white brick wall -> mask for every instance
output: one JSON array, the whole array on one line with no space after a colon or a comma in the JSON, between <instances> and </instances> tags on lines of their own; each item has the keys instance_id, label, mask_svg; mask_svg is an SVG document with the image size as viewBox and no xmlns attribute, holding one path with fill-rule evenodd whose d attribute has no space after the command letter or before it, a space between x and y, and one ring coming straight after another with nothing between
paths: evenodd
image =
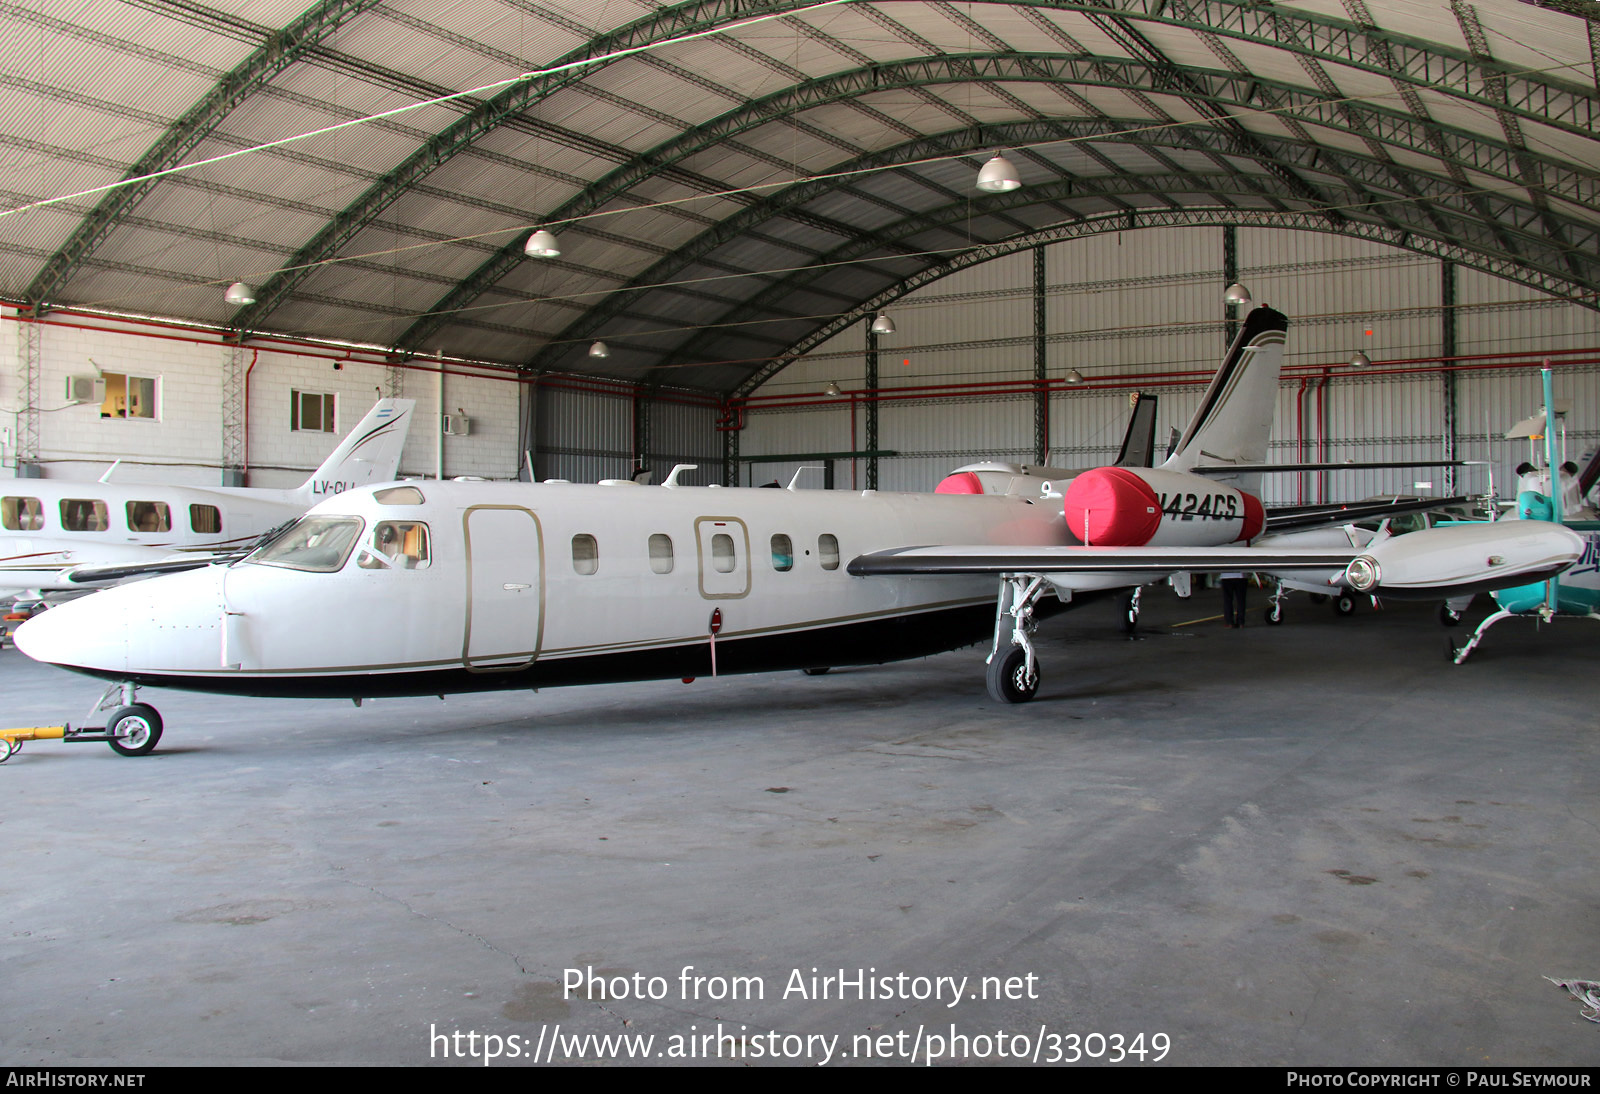
<instances>
[{"instance_id":1,"label":"white brick wall","mask_svg":"<svg viewBox=\"0 0 1600 1094\"><path fill-rule=\"evenodd\" d=\"M112 459L125 459L117 477L125 480L202 485L218 485L222 455L222 378L226 349L197 335L145 325L58 315L40 329L42 370L39 460L47 478L97 478ZM247 440L250 486L281 487L298 485L321 463L387 388L384 366L352 361L335 370L330 360L284 349L246 347L245 365L256 359L250 373ZM443 438L445 474L514 479L519 463L517 445L521 384L453 375L445 377L445 407L454 414L459 406L474 422L471 436ZM158 380L156 421L101 419L98 405L66 406L65 385L69 375L94 375L98 369ZM407 369L400 395L417 400L416 416L402 462L403 475L434 475L440 436L436 374ZM18 409L23 401L20 367L21 324L0 319L0 476L15 475ZM338 424L333 434L290 430L290 392L296 389L335 394Z\"/></svg>"}]
</instances>

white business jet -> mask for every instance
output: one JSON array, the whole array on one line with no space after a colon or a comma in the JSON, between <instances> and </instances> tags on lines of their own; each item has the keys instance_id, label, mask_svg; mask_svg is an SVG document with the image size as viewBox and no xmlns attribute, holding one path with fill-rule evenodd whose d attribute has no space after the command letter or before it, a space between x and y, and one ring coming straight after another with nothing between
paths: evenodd
<instances>
[{"instance_id":1,"label":"white business jet","mask_svg":"<svg viewBox=\"0 0 1600 1094\"><path fill-rule=\"evenodd\" d=\"M98 482L21 478L0 483L0 596L76 593L157 570L177 553L209 555L242 550L267 531L297 517L322 500L357 487L394 480L412 419L414 400L382 398L304 484L295 489L195 487L110 483L110 472Z\"/></svg>"},{"instance_id":2,"label":"white business jet","mask_svg":"<svg viewBox=\"0 0 1600 1094\"><path fill-rule=\"evenodd\" d=\"M160 736L160 715L134 697L141 685L237 694L361 698L537 687L879 663L930 654L993 638L988 689L1003 702L1024 701L1039 687L1038 660L1030 638L1034 617L1092 593L1161 579L1173 571L1263 570L1307 575L1387 595L1443 595L1440 590L1522 582L1570 566L1582 544L1561 527L1533 522L1423 532L1390 541L1370 551L1251 547L1265 525L1261 503L1230 480L1249 477L1216 465L1251 465L1265 454L1286 320L1263 307L1251 314L1173 456L1160 468L1106 467L1076 475L1064 495L1049 486L955 496L678 486L676 470L662 486L436 482L395 484L350 491L323 503L242 561L122 586L46 613L18 629L17 646L39 660L111 680L95 711L113 710L100 737L121 753L146 753Z\"/></svg>"}]
</instances>

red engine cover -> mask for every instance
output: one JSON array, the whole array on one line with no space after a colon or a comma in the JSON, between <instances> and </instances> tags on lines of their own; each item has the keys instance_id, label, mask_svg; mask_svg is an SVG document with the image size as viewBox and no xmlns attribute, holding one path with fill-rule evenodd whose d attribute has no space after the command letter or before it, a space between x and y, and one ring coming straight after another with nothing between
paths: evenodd
<instances>
[{"instance_id":1,"label":"red engine cover","mask_svg":"<svg viewBox=\"0 0 1600 1094\"><path fill-rule=\"evenodd\" d=\"M951 474L939 483L935 490L935 494L984 494L981 481L975 473L967 471Z\"/></svg>"},{"instance_id":2,"label":"red engine cover","mask_svg":"<svg viewBox=\"0 0 1600 1094\"><path fill-rule=\"evenodd\" d=\"M1263 505L1255 496L1241 491L1244 511L1244 530L1238 541L1248 541L1254 539L1264 528L1266 519Z\"/></svg>"},{"instance_id":3,"label":"red engine cover","mask_svg":"<svg viewBox=\"0 0 1600 1094\"><path fill-rule=\"evenodd\" d=\"M1071 481L1064 496L1064 510L1068 529L1072 535L1093 546L1141 546L1148 543L1160 527L1162 515L1161 502L1155 491L1142 479L1124 468L1102 467L1081 473Z\"/></svg>"}]
</instances>

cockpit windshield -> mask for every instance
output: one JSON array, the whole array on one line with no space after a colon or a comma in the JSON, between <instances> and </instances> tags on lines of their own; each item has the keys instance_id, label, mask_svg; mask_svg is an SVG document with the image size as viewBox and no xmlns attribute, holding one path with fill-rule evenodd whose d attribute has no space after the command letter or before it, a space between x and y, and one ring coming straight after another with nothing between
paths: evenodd
<instances>
[{"instance_id":1,"label":"cockpit windshield","mask_svg":"<svg viewBox=\"0 0 1600 1094\"><path fill-rule=\"evenodd\" d=\"M312 572L335 572L343 566L364 527L364 521L354 516L317 516L302 518L254 552L244 561Z\"/></svg>"}]
</instances>

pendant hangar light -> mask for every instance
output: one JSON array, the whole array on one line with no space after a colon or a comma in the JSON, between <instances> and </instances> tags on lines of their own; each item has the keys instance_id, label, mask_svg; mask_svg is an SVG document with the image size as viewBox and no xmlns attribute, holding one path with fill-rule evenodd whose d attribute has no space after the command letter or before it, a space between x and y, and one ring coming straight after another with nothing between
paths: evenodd
<instances>
[{"instance_id":1,"label":"pendant hangar light","mask_svg":"<svg viewBox=\"0 0 1600 1094\"><path fill-rule=\"evenodd\" d=\"M879 313L872 323L871 330L874 334L893 334L896 330L895 325L891 319L884 313Z\"/></svg>"},{"instance_id":2,"label":"pendant hangar light","mask_svg":"<svg viewBox=\"0 0 1600 1094\"><path fill-rule=\"evenodd\" d=\"M561 252L555 235L546 229L539 229L530 236L524 247L525 255L532 257L554 257L559 256Z\"/></svg>"},{"instance_id":3,"label":"pendant hangar light","mask_svg":"<svg viewBox=\"0 0 1600 1094\"><path fill-rule=\"evenodd\" d=\"M1015 167L1004 155L997 153L984 164L979 173L975 185L978 190L988 193L1005 193L1015 190L1022 185Z\"/></svg>"},{"instance_id":4,"label":"pendant hangar light","mask_svg":"<svg viewBox=\"0 0 1600 1094\"><path fill-rule=\"evenodd\" d=\"M256 300L255 291L251 286L243 282L235 282L228 287L225 292L225 302L231 305L240 306L254 304Z\"/></svg>"}]
</instances>

